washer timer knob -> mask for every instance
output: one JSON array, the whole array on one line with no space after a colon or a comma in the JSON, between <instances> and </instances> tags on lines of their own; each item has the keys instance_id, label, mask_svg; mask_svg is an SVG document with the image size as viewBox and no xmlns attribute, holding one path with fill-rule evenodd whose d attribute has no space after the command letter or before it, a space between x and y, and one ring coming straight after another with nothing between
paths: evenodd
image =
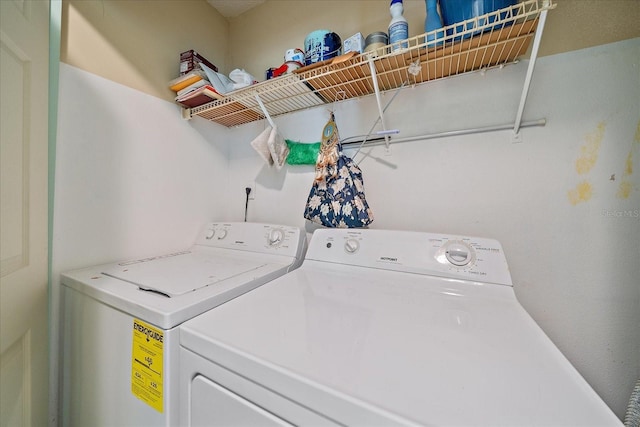
<instances>
[{"instance_id":1,"label":"washer timer knob","mask_svg":"<svg viewBox=\"0 0 640 427\"><path fill-rule=\"evenodd\" d=\"M269 246L276 246L283 242L284 236L284 231L281 229L274 229L269 232L268 238L268 242Z\"/></svg>"},{"instance_id":2,"label":"washer timer knob","mask_svg":"<svg viewBox=\"0 0 640 427\"><path fill-rule=\"evenodd\" d=\"M360 245L357 239L349 239L347 240L346 240L344 248L347 253L354 253L358 250Z\"/></svg>"},{"instance_id":3,"label":"washer timer knob","mask_svg":"<svg viewBox=\"0 0 640 427\"><path fill-rule=\"evenodd\" d=\"M465 266L472 262L474 258L474 254L473 250L470 246L463 242L459 241L452 241L447 244L445 248L445 255L447 260L452 264L458 266Z\"/></svg>"}]
</instances>

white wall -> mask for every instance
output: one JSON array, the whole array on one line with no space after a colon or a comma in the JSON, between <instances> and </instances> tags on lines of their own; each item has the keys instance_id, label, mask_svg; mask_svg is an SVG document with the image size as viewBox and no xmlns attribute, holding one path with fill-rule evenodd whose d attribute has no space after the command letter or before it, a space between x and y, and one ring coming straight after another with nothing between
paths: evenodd
<instances>
[{"instance_id":1,"label":"white wall","mask_svg":"<svg viewBox=\"0 0 640 427\"><path fill-rule=\"evenodd\" d=\"M224 211L224 191L228 174L227 141L211 129L211 124L203 120L183 121L177 106L65 64L61 64L54 223L54 257L57 268L66 269L139 256L156 254L190 245L204 223L222 215ZM221 135L228 131L220 126Z\"/></svg>"},{"instance_id":2,"label":"white wall","mask_svg":"<svg viewBox=\"0 0 640 427\"><path fill-rule=\"evenodd\" d=\"M392 145L388 156L382 146L364 150L369 156L361 160L367 198L376 216L373 228L421 230L491 237L502 242L509 262L516 293L522 304L618 416L622 417L633 386L640 373L640 180L632 165L640 163L640 38L538 59L524 120L547 118L547 126L522 129L523 143L512 144L510 131L435 139ZM401 129L401 137L513 122L528 62L504 68L450 79L403 90L389 108L386 120L388 127ZM241 221L244 210L244 187L255 180L257 193L249 206L249 220L306 226L302 214L313 177L313 166L287 166L280 171L266 167L248 143L265 127L264 121L231 129L230 166L227 216ZM378 113L372 97L339 103L334 107L341 138L367 133ZM321 107L274 119L287 139L317 142L328 117L327 108ZM574 195L580 183L592 193L584 192L585 200L576 202ZM390 100L391 93L384 95L383 102ZM621 188L629 190L625 198Z\"/></svg>"},{"instance_id":3,"label":"white wall","mask_svg":"<svg viewBox=\"0 0 640 427\"><path fill-rule=\"evenodd\" d=\"M224 218L224 198L228 175L228 145L223 136L228 130L200 119L185 121L180 118L180 110L176 105L62 63L60 67L60 78L53 242L52 334L57 335L59 276L62 271L104 263L166 253L187 248L193 243L197 233L206 222ZM51 356L55 367L58 356L57 341L52 339Z\"/></svg>"}]
</instances>

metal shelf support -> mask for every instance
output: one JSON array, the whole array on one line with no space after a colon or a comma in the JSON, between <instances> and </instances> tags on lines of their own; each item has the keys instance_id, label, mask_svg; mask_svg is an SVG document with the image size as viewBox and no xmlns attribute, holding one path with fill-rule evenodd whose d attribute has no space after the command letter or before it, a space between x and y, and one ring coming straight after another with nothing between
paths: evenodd
<instances>
[{"instance_id":1,"label":"metal shelf support","mask_svg":"<svg viewBox=\"0 0 640 427\"><path fill-rule=\"evenodd\" d=\"M534 38L530 60L528 66L524 84L516 117L513 132L514 130L514 137L517 136L521 128L522 118L534 69L543 32L546 20L548 10L547 9L550 5L550 0L544 0L543 5L544 9L540 13L538 25ZM516 137L516 140L522 140Z\"/></svg>"},{"instance_id":2,"label":"metal shelf support","mask_svg":"<svg viewBox=\"0 0 640 427\"><path fill-rule=\"evenodd\" d=\"M268 122L272 128L275 128L276 126L271 117L263 102L258 94L255 95L256 100L260 107L260 108Z\"/></svg>"},{"instance_id":3,"label":"metal shelf support","mask_svg":"<svg viewBox=\"0 0 640 427\"><path fill-rule=\"evenodd\" d=\"M373 58L370 58L368 62L370 68L372 81L374 88L379 114L380 120L384 134L385 141L385 145L387 152L389 149L389 144L390 142L388 133L385 132L387 131L384 117L384 113L381 101L379 88L377 76Z\"/></svg>"}]
</instances>

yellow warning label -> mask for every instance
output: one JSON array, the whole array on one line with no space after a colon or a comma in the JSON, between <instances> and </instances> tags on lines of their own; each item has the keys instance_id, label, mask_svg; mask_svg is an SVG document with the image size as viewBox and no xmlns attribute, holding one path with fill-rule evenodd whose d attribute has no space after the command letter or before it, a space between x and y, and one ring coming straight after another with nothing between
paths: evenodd
<instances>
[{"instance_id":1,"label":"yellow warning label","mask_svg":"<svg viewBox=\"0 0 640 427\"><path fill-rule=\"evenodd\" d=\"M133 326L131 391L138 398L157 410L161 413L163 412L163 346L164 336L163 331L137 319L134 319Z\"/></svg>"}]
</instances>

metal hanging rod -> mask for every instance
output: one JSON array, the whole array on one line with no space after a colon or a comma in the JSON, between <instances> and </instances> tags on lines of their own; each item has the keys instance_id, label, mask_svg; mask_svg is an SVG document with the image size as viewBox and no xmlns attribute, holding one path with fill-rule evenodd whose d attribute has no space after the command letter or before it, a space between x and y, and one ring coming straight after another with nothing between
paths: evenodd
<instances>
[{"instance_id":1,"label":"metal hanging rod","mask_svg":"<svg viewBox=\"0 0 640 427\"><path fill-rule=\"evenodd\" d=\"M514 126L512 122L507 124L473 128L429 134L418 135L400 138L390 138L389 144L415 141L441 138L448 137L491 132L508 130L512 130ZM546 125L546 119L542 118L537 120L531 121L521 122L520 128L537 127L542 127ZM378 138L367 139L364 147L386 144L386 140L382 137L376 137ZM353 145L362 144L363 139L360 140L342 143L343 147L347 147Z\"/></svg>"}]
</instances>

